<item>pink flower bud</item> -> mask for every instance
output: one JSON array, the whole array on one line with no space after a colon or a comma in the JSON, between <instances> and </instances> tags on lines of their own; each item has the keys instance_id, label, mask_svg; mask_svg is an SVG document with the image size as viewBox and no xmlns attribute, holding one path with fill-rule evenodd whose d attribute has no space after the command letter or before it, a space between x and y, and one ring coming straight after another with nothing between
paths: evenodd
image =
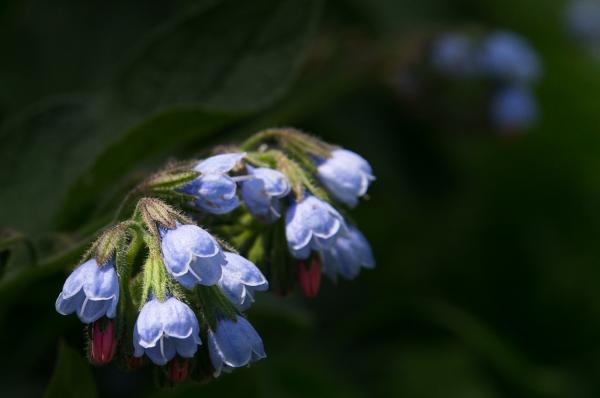
<instances>
[{"instance_id":1,"label":"pink flower bud","mask_svg":"<svg viewBox=\"0 0 600 398\"><path fill-rule=\"evenodd\" d=\"M309 266L307 267L304 261L298 262L298 273L297 271L298 282L304 294L308 298L313 298L317 296L319 290L321 279L321 264L317 255L312 255Z\"/></svg>"},{"instance_id":2,"label":"pink flower bud","mask_svg":"<svg viewBox=\"0 0 600 398\"><path fill-rule=\"evenodd\" d=\"M176 357L171 360L168 364L168 372L167 374L170 381L176 384L180 383L186 380L188 376L189 370L189 361L186 359L180 358L176 356Z\"/></svg>"},{"instance_id":3,"label":"pink flower bud","mask_svg":"<svg viewBox=\"0 0 600 398\"><path fill-rule=\"evenodd\" d=\"M103 365L109 363L115 355L117 343L115 335L114 325L114 321L110 319L102 319L94 322L91 326L89 353L90 361L96 365Z\"/></svg>"}]
</instances>

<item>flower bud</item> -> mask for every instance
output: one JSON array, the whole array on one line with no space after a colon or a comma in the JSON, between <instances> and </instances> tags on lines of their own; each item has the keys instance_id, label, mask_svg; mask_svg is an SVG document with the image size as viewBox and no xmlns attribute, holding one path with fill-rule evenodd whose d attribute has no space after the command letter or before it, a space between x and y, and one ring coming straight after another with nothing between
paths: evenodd
<instances>
[{"instance_id":1,"label":"flower bud","mask_svg":"<svg viewBox=\"0 0 600 398\"><path fill-rule=\"evenodd\" d=\"M321 279L321 263L317 255L313 255L308 266L305 265L307 264L303 261L298 262L298 271L297 275L299 284L304 294L307 298L313 298L317 296L319 290Z\"/></svg>"},{"instance_id":2,"label":"flower bud","mask_svg":"<svg viewBox=\"0 0 600 398\"><path fill-rule=\"evenodd\" d=\"M114 321L110 319L101 320L95 321L91 326L89 353L90 361L96 365L104 365L112 361L115 354L117 343L115 335Z\"/></svg>"},{"instance_id":3,"label":"flower bud","mask_svg":"<svg viewBox=\"0 0 600 398\"><path fill-rule=\"evenodd\" d=\"M180 383L186 380L188 376L189 372L189 360L184 358L180 358L176 356L167 365L168 369L167 376L170 381L176 384Z\"/></svg>"}]
</instances>

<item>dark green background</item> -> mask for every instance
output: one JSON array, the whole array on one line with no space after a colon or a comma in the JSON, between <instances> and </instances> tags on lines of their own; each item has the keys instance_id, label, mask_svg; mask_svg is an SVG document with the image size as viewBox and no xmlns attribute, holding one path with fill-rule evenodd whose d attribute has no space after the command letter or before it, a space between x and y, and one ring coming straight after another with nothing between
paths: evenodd
<instances>
[{"instance_id":1,"label":"dark green background","mask_svg":"<svg viewBox=\"0 0 600 398\"><path fill-rule=\"evenodd\" d=\"M563 0L444 0L232 1L77 1L7 0L0 3L0 225L16 228L34 240L40 254L38 264L32 266L24 249L17 248L0 281L0 396L41 396L57 368L48 396L115 396L204 396L231 395L275 397L387 396L428 398L549 397L600 397L600 138L600 65L564 33L561 18ZM83 327L74 316L63 317L54 312L54 302L69 268L74 266L82 249L72 249L109 220L125 190L142 175L173 157L184 158L201 154L213 145L234 142L264 127L292 125L363 154L371 163L377 177L366 200L352 214L372 244L378 265L352 282L324 283L320 297L310 302L295 295L283 300L263 293L248 314L264 341L269 359L205 385L187 384L178 389L156 391L150 372L126 373L111 367L87 369L83 361ZM388 76L401 52L432 32L465 27L486 30L505 28L521 33L538 51L543 62L544 76L535 89L542 110L536 128L510 139L482 126L465 132L441 119L440 112L420 114L397 98ZM448 101L468 104L468 93L457 89Z\"/></svg>"}]
</instances>

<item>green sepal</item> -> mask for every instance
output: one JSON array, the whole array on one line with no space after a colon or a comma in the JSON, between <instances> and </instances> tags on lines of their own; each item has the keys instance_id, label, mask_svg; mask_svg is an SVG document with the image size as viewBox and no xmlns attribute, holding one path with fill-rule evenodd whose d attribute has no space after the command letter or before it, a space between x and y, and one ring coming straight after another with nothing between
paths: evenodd
<instances>
[{"instance_id":1,"label":"green sepal","mask_svg":"<svg viewBox=\"0 0 600 398\"><path fill-rule=\"evenodd\" d=\"M136 214L139 214L147 229L157 240L160 236L157 225L163 226L167 228L172 229L176 227L178 223L188 224L193 222L190 219L177 210L157 198L150 198L146 197L139 200L136 209Z\"/></svg>"},{"instance_id":2,"label":"green sepal","mask_svg":"<svg viewBox=\"0 0 600 398\"><path fill-rule=\"evenodd\" d=\"M96 259L98 265L102 266L110 259L114 257L119 248L127 238L127 233L128 225L125 223L120 223L106 229L92 245L84 257L86 258L93 257Z\"/></svg>"},{"instance_id":3,"label":"green sepal","mask_svg":"<svg viewBox=\"0 0 600 398\"><path fill-rule=\"evenodd\" d=\"M171 191L181 187L192 181L201 174L193 170L168 171L168 170L156 174L149 178L145 184L150 191Z\"/></svg>"}]
</instances>

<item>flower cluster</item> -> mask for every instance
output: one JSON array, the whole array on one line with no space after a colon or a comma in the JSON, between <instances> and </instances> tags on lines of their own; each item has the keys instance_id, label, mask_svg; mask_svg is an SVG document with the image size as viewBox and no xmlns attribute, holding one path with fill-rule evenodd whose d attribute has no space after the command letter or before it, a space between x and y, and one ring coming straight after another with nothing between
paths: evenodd
<instances>
[{"instance_id":1,"label":"flower cluster","mask_svg":"<svg viewBox=\"0 0 600 398\"><path fill-rule=\"evenodd\" d=\"M85 256L85 261L71 273L56 301L56 310L63 315L74 313L88 326L90 362L105 365L118 354L131 369L144 358L164 369L165 378L175 383L189 377L215 377L266 357L261 338L242 312L250 308L257 292L268 290L271 280L279 284L279 290L287 291L292 279L278 277L295 275L302 292L309 298L318 295L322 272L335 281L339 277L354 279L362 268L373 268L375 264L369 243L357 227L348 223L334 204L353 208L366 193L374 177L369 163L356 153L333 146L293 129L274 129L257 133L242 144L197 162L176 164L150 177L135 190L144 194L129 217L104 231ZM233 242L231 246L216 235ZM276 238L285 236L286 244ZM263 264L262 272L255 264Z\"/></svg>"},{"instance_id":2,"label":"flower cluster","mask_svg":"<svg viewBox=\"0 0 600 398\"><path fill-rule=\"evenodd\" d=\"M433 42L430 53L431 67L439 73L451 77L465 79L487 79L495 86L490 105L490 120L499 130L510 132L521 131L531 126L538 116L537 104L530 87L539 79L541 72L540 62L536 53L527 42L515 33L504 31L496 31L482 38L476 38L465 33L452 32L441 35Z\"/></svg>"}]
</instances>

